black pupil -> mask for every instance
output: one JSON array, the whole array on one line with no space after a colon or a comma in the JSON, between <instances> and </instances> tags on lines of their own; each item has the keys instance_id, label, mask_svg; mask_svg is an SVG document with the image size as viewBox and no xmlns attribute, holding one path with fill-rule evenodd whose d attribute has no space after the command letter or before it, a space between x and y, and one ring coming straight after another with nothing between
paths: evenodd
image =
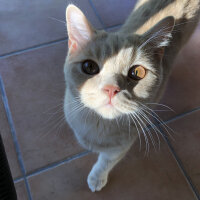
<instances>
[{"instance_id":1,"label":"black pupil","mask_svg":"<svg viewBox=\"0 0 200 200\"><path fill-rule=\"evenodd\" d=\"M139 66L134 66L129 70L128 75L131 79L138 80L142 79L136 75L138 75L138 70L134 70Z\"/></svg>"},{"instance_id":2,"label":"black pupil","mask_svg":"<svg viewBox=\"0 0 200 200\"><path fill-rule=\"evenodd\" d=\"M88 61L84 61L82 65L82 67L83 71L87 74L92 75L99 73L99 66L95 62L91 60L86 60Z\"/></svg>"}]
</instances>

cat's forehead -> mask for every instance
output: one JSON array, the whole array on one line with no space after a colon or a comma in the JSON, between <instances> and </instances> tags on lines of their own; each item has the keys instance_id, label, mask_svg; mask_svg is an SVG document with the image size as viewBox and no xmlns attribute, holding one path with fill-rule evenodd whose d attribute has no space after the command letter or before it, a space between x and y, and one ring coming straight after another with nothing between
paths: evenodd
<instances>
[{"instance_id":1,"label":"cat's forehead","mask_svg":"<svg viewBox=\"0 0 200 200\"><path fill-rule=\"evenodd\" d=\"M112 58L116 56L124 56L127 54L133 54L138 46L139 40L137 36L134 37L133 35L128 36L124 36L119 34L114 33L112 34L108 34L104 33L97 36L93 42L89 45L85 52L86 56L88 56L94 59L99 62L103 63L110 58Z\"/></svg>"},{"instance_id":2,"label":"cat's forehead","mask_svg":"<svg viewBox=\"0 0 200 200\"><path fill-rule=\"evenodd\" d=\"M108 33L110 34L105 33L97 37L87 48L84 52L84 58L82 59L90 59L96 61L102 68L103 66L102 73L106 72L107 73L121 73L125 75L127 74L127 70L134 64L141 65L145 66L148 69L155 71L156 70L152 67L152 63L146 55L145 51L139 48L142 42L140 36L132 34L130 35L123 35L115 33L112 34Z\"/></svg>"},{"instance_id":3,"label":"cat's forehead","mask_svg":"<svg viewBox=\"0 0 200 200\"><path fill-rule=\"evenodd\" d=\"M106 73L122 73L127 66L129 68L133 63L136 57L136 49L132 47L125 47L121 49L120 50L117 54L115 54L108 58L104 61L103 66L102 72L103 74L106 70Z\"/></svg>"}]
</instances>

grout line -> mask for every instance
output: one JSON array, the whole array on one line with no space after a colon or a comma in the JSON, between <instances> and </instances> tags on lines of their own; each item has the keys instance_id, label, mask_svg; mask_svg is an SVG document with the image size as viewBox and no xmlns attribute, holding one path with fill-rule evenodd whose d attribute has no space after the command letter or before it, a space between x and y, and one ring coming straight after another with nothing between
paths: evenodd
<instances>
[{"instance_id":1,"label":"grout line","mask_svg":"<svg viewBox=\"0 0 200 200\"><path fill-rule=\"evenodd\" d=\"M26 176L24 178L26 190L27 190L28 198L30 200L34 199L32 197L30 186Z\"/></svg>"},{"instance_id":2,"label":"grout line","mask_svg":"<svg viewBox=\"0 0 200 200\"><path fill-rule=\"evenodd\" d=\"M22 177L17 177L19 178L14 179L14 183L17 183L25 179Z\"/></svg>"},{"instance_id":3,"label":"grout line","mask_svg":"<svg viewBox=\"0 0 200 200\"><path fill-rule=\"evenodd\" d=\"M80 153L67 158L61 161L57 162L54 163L49 165L46 167L41 168L34 171L30 173L26 174L26 178L30 178L34 176L38 175L44 172L46 172L50 170L65 164L70 162L74 160L85 156L89 154L91 152L89 151L85 151ZM16 183L22 180L24 178L22 177L16 179L15 178L14 183Z\"/></svg>"},{"instance_id":4,"label":"grout line","mask_svg":"<svg viewBox=\"0 0 200 200\"><path fill-rule=\"evenodd\" d=\"M57 44L67 41L67 38L62 38L57 40L56 40L45 43L40 44L30 47L24 49L18 50L8 53L1 55L0 54L0 59L6 58L14 55L18 55L22 53L25 53L30 51L39 49L45 47L47 47Z\"/></svg>"},{"instance_id":5,"label":"grout line","mask_svg":"<svg viewBox=\"0 0 200 200\"><path fill-rule=\"evenodd\" d=\"M194 194L197 200L200 200L200 196L197 189L196 188L192 181L192 180L186 171L181 160L177 154L176 153L169 139L168 140L168 136L164 133L166 132L162 130L164 129L159 125L161 124L155 123L153 124L157 125L160 131L164 137L163 137L168 146L168 149L169 147L171 153L177 164L183 175L186 180L186 181ZM200 110L200 108L196 108L196 109L191 110L193 111L186 112L177 116L170 120L168 120L168 123L184 117L192 113Z\"/></svg>"},{"instance_id":6,"label":"grout line","mask_svg":"<svg viewBox=\"0 0 200 200\"><path fill-rule=\"evenodd\" d=\"M78 154L76 154L70 157L65 158L65 159L54 163L39 169L33 171L27 174L26 175L27 178L34 177L32 176L38 175L44 172L46 172L50 170L60 166L64 164L68 163L76 159L81 158L89 154L91 152L89 151L85 151L83 152L82 152ZM24 179L22 178L24 177L20 177L15 179L14 178L14 183L16 183Z\"/></svg>"},{"instance_id":7,"label":"grout line","mask_svg":"<svg viewBox=\"0 0 200 200\"><path fill-rule=\"evenodd\" d=\"M188 184L192 190L192 191L194 194L197 200L200 200L200 196L190 177L186 171L182 163L182 162L176 153L172 145L167 136L163 131L163 130L159 125L159 128L162 133L164 137L165 141L167 144L178 166L185 178Z\"/></svg>"},{"instance_id":8,"label":"grout line","mask_svg":"<svg viewBox=\"0 0 200 200\"><path fill-rule=\"evenodd\" d=\"M113 28L119 28L123 25L121 24L118 24L105 28L106 32L107 31Z\"/></svg>"},{"instance_id":9,"label":"grout line","mask_svg":"<svg viewBox=\"0 0 200 200\"><path fill-rule=\"evenodd\" d=\"M92 1L93 0L88 0L96 16L103 27L104 30L106 26L105 25L97 11Z\"/></svg>"},{"instance_id":10,"label":"grout line","mask_svg":"<svg viewBox=\"0 0 200 200\"><path fill-rule=\"evenodd\" d=\"M63 160L49 165L49 166L42 168L39 169L33 172L26 175L27 178L34 177L32 176L38 175L44 172L46 172L57 167L61 166L74 160L85 156L89 154L89 151L85 151L83 152L82 152L78 154L74 155Z\"/></svg>"},{"instance_id":11,"label":"grout line","mask_svg":"<svg viewBox=\"0 0 200 200\"><path fill-rule=\"evenodd\" d=\"M200 111L200 107L197 107L189 111L187 111L183 113L177 115L173 117L172 118L162 122L163 121L155 121L154 119L155 123L153 123L153 125L158 126L165 124L168 124L175 121L179 119L181 119L187 116L196 112ZM150 129L152 128L151 125L149 125L146 127Z\"/></svg>"},{"instance_id":12,"label":"grout line","mask_svg":"<svg viewBox=\"0 0 200 200\"><path fill-rule=\"evenodd\" d=\"M14 124L11 113L9 106L8 101L5 90L3 81L0 75L0 91L2 98L3 102L7 117L11 132L11 133L13 140L15 148L17 155L18 160L23 177L23 178L25 182L27 191L29 199L29 200L33 200L32 199L30 191L30 188L27 181L26 176L26 172L22 156L20 149L19 143L17 138L15 129Z\"/></svg>"},{"instance_id":13,"label":"grout line","mask_svg":"<svg viewBox=\"0 0 200 200\"><path fill-rule=\"evenodd\" d=\"M200 111L200 107L197 107L189 111L187 111L183 113L179 114L174 117L170 119L165 121L166 124L170 123L179 119L186 116L198 111Z\"/></svg>"}]
</instances>

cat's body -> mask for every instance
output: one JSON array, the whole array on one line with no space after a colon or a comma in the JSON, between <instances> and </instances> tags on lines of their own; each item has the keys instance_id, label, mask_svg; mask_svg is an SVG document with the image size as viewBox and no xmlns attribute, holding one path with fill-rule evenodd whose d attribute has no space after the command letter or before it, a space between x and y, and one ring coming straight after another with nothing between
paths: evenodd
<instances>
[{"instance_id":1,"label":"cat's body","mask_svg":"<svg viewBox=\"0 0 200 200\"><path fill-rule=\"evenodd\" d=\"M140 0L136 7L122 28L116 33L109 33L94 30L79 9L73 6L69 6L67 12L67 16L69 40L69 50L64 69L66 82L66 90L64 108L66 119L73 130L80 144L85 148L93 151L99 153L99 157L88 177L88 185L92 191L98 191L106 184L108 173L114 166L126 153L137 137L137 131L150 122L146 115L152 111L145 108L145 103L152 102L158 102L160 98L169 75L173 61L177 54L194 30L198 22L199 14L199 6L200 0ZM145 142L148 138L145 135Z\"/></svg>"}]
</instances>

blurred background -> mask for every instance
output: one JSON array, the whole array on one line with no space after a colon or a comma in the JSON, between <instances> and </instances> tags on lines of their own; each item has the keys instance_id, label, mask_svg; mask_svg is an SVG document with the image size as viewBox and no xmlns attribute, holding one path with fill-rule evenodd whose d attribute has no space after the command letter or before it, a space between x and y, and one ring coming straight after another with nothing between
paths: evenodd
<instances>
[{"instance_id":1,"label":"blurred background","mask_svg":"<svg viewBox=\"0 0 200 200\"><path fill-rule=\"evenodd\" d=\"M173 137L166 140L161 138L161 147L151 148L149 154L145 156L145 143L143 138L141 151L138 140L123 161L112 171L108 185L100 193L91 193L87 186L87 176L97 156L86 151L79 146L64 119L62 108L65 84L64 83L63 66L67 52L67 33L65 21L65 8L70 3L75 4L83 11L95 28L113 31L119 29L135 5L136 0L47 0L43 1L39 0L1 0L0 6L0 129L14 180L19 200L60 200L73 199L98 200L102 199L129 200L135 199L140 200L153 200L157 199L168 200L185 200L200 199L200 104L200 25L196 30L189 42L180 53L175 63L168 85L161 103L171 107L175 112L161 112L160 116L175 132L170 132ZM160 105L159 109L164 108Z\"/></svg>"}]
</instances>

